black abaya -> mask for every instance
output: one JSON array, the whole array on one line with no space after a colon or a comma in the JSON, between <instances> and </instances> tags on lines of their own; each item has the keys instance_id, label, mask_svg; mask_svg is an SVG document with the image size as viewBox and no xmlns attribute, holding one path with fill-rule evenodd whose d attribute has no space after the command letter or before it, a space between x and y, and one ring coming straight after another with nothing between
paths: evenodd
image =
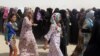
<instances>
[{"instance_id":1,"label":"black abaya","mask_svg":"<svg viewBox=\"0 0 100 56\"><path fill-rule=\"evenodd\" d=\"M84 53L84 56L100 56L100 17L99 19L95 21L93 29L92 36L86 50Z\"/></svg>"}]
</instances>

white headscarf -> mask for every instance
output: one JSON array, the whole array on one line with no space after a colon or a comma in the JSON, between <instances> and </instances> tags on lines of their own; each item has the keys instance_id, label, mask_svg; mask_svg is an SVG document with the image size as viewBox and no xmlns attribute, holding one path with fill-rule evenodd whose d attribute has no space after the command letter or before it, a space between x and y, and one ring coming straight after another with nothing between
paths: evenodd
<instances>
[{"instance_id":1,"label":"white headscarf","mask_svg":"<svg viewBox=\"0 0 100 56\"><path fill-rule=\"evenodd\" d=\"M94 12L95 11L91 10L86 14L86 19L85 20L87 24L88 29L89 28L92 28L93 26L93 22Z\"/></svg>"},{"instance_id":2,"label":"white headscarf","mask_svg":"<svg viewBox=\"0 0 100 56\"><path fill-rule=\"evenodd\" d=\"M52 23L54 27L55 25L55 29L59 32L61 32L61 27L58 27L57 24L60 20L61 18L61 14L59 13L54 13L51 18L51 25Z\"/></svg>"},{"instance_id":3,"label":"white headscarf","mask_svg":"<svg viewBox=\"0 0 100 56\"><path fill-rule=\"evenodd\" d=\"M61 14L59 13L54 13L51 18L51 24L55 24L56 26L57 22L61 19Z\"/></svg>"},{"instance_id":4,"label":"white headscarf","mask_svg":"<svg viewBox=\"0 0 100 56\"><path fill-rule=\"evenodd\" d=\"M91 10L87 13L86 14L86 20L88 18L92 19L94 16L94 12L95 11Z\"/></svg>"}]
</instances>

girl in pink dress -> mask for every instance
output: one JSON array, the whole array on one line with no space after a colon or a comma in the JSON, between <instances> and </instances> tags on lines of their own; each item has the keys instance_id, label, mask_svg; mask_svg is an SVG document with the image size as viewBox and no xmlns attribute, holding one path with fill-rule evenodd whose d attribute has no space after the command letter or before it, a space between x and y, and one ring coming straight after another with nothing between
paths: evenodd
<instances>
[{"instance_id":1,"label":"girl in pink dress","mask_svg":"<svg viewBox=\"0 0 100 56\"><path fill-rule=\"evenodd\" d=\"M60 23L61 15L59 13L55 13L52 15L51 22L52 23L49 31L45 36L46 41L45 42L44 49L48 48L47 47L48 42L50 39L49 47L49 51L48 56L63 56L63 55L60 49L60 43L61 31L61 27Z\"/></svg>"},{"instance_id":2,"label":"girl in pink dress","mask_svg":"<svg viewBox=\"0 0 100 56\"><path fill-rule=\"evenodd\" d=\"M24 16L24 18L23 22L20 36L19 49L20 53L19 56L38 56L37 48L37 44L34 36L32 32L32 24L33 26L32 21L32 13L30 9L27 11L25 18Z\"/></svg>"}]
</instances>

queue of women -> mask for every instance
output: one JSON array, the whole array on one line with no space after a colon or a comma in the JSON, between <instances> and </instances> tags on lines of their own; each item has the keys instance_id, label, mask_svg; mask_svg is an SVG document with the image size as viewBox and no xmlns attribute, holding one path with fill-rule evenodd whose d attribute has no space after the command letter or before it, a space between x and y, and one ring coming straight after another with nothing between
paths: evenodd
<instances>
[{"instance_id":1,"label":"queue of women","mask_svg":"<svg viewBox=\"0 0 100 56\"><path fill-rule=\"evenodd\" d=\"M16 47L16 36L19 36L19 56L40 56L37 50L38 48L36 39L44 38L43 39L44 41L45 39L43 48L45 51L48 47L49 44L49 52L47 56L68 56L67 51L67 47L65 47L69 44L72 44L77 45L74 51L71 56L99 56L100 48L100 9L96 9L96 8L86 10L82 8L80 11L77 11L77 9L73 9L72 11L68 9L61 9L57 8L54 10L51 8L47 8L47 11L43 10L45 9L41 9L38 7L37 6L34 12L31 8L25 7L24 12L23 14L20 9L16 8L12 8L2 7L2 8L0 7L0 25L0 30L3 34L4 32L5 40L5 41L8 46L10 51L9 52L9 56L17 56L18 49Z\"/></svg>"}]
</instances>

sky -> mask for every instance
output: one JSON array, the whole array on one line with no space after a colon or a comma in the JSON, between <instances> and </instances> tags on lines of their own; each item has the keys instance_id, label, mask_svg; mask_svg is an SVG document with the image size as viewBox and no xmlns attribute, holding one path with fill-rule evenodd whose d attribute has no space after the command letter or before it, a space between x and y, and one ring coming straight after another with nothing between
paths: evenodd
<instances>
[{"instance_id":1,"label":"sky","mask_svg":"<svg viewBox=\"0 0 100 56\"><path fill-rule=\"evenodd\" d=\"M77 8L75 9L85 8L86 9L94 7L100 8L100 0L0 0L0 6L14 7L22 8L26 7L30 7L34 9L34 8L38 6L39 7L43 9L45 9L49 7L56 8L64 9L68 8L70 9Z\"/></svg>"}]
</instances>

